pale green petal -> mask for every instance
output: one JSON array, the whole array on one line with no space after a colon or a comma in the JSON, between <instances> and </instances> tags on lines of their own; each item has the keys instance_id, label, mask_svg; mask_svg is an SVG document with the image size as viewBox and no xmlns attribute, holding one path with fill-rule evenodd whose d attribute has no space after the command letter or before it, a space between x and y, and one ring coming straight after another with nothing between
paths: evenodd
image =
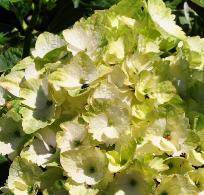
<instances>
[{"instance_id":1,"label":"pale green petal","mask_svg":"<svg viewBox=\"0 0 204 195\"><path fill-rule=\"evenodd\" d=\"M14 71L12 72L11 72L7 75L0 78L0 86L9 92L13 95L17 97L19 97L20 89L20 83L22 80L24 76L24 72L22 71Z\"/></svg>"},{"instance_id":2,"label":"pale green petal","mask_svg":"<svg viewBox=\"0 0 204 195\"><path fill-rule=\"evenodd\" d=\"M188 154L188 159L191 164L195 166L200 166L204 165L204 151L198 152L194 150L191 150Z\"/></svg>"},{"instance_id":3,"label":"pale green petal","mask_svg":"<svg viewBox=\"0 0 204 195\"><path fill-rule=\"evenodd\" d=\"M5 95L5 91L1 86L0 89L0 106L3 106L4 105L6 101L4 97Z\"/></svg>"},{"instance_id":4,"label":"pale green petal","mask_svg":"<svg viewBox=\"0 0 204 195\"><path fill-rule=\"evenodd\" d=\"M202 71L204 66L203 59L204 61L204 39L197 36L195 37L188 37L186 41L187 43L187 45L184 45L186 52L184 49L187 58L190 64L190 68Z\"/></svg>"},{"instance_id":5,"label":"pale green petal","mask_svg":"<svg viewBox=\"0 0 204 195\"><path fill-rule=\"evenodd\" d=\"M164 160L162 158L156 157L149 163L149 165L151 168L156 170L160 172L160 171L164 171L168 169L169 169L168 165L164 164Z\"/></svg>"},{"instance_id":6,"label":"pale green petal","mask_svg":"<svg viewBox=\"0 0 204 195\"><path fill-rule=\"evenodd\" d=\"M40 76L40 71L37 70L35 63L31 63L26 67L25 72L25 78L26 80L33 79L38 79Z\"/></svg>"},{"instance_id":7,"label":"pale green petal","mask_svg":"<svg viewBox=\"0 0 204 195\"><path fill-rule=\"evenodd\" d=\"M47 126L47 125L52 123L54 119L50 118L53 116L53 111L52 107L49 108L45 110L32 110L25 107L23 107L20 109L20 113L22 116L22 121L23 131L28 134L34 133L36 131Z\"/></svg>"},{"instance_id":8,"label":"pale green petal","mask_svg":"<svg viewBox=\"0 0 204 195\"><path fill-rule=\"evenodd\" d=\"M193 169L189 162L185 158L177 157L169 157L171 158L167 158L164 162L164 164L168 166L170 168L162 173L168 175L177 174L184 174L192 170L193 170Z\"/></svg>"},{"instance_id":9,"label":"pale green petal","mask_svg":"<svg viewBox=\"0 0 204 195\"><path fill-rule=\"evenodd\" d=\"M48 32L43 32L45 33L40 34L38 38L37 39L35 46L35 50L32 51L32 55L35 57L39 57L42 58L47 54L53 50L59 48L63 47L65 45L65 41L58 36Z\"/></svg>"},{"instance_id":10,"label":"pale green petal","mask_svg":"<svg viewBox=\"0 0 204 195\"><path fill-rule=\"evenodd\" d=\"M139 171L133 169L133 168L131 169L130 169L126 172L120 173L117 175L116 176L111 185L109 194L126 195L133 195L138 194L143 195L147 195L150 193L148 184L146 183L143 176Z\"/></svg>"},{"instance_id":11,"label":"pale green petal","mask_svg":"<svg viewBox=\"0 0 204 195\"><path fill-rule=\"evenodd\" d=\"M69 177L71 177L75 182L80 183L85 183L89 185L94 185L96 184L102 179L106 172L107 166L107 161L105 155L101 150L97 149L87 148L86 148L79 150L75 151L71 151L63 152L60 157L60 161L63 168Z\"/></svg>"},{"instance_id":12,"label":"pale green petal","mask_svg":"<svg viewBox=\"0 0 204 195\"><path fill-rule=\"evenodd\" d=\"M109 77L108 79L118 87L122 87L124 85L125 79L126 78L125 74L122 70L122 69L119 65L115 65L113 69L113 70L109 76Z\"/></svg>"},{"instance_id":13,"label":"pale green petal","mask_svg":"<svg viewBox=\"0 0 204 195\"><path fill-rule=\"evenodd\" d=\"M69 194L72 195L95 195L97 194L99 190L97 189L92 189L88 188L84 185L69 185Z\"/></svg>"},{"instance_id":14,"label":"pale green petal","mask_svg":"<svg viewBox=\"0 0 204 195\"><path fill-rule=\"evenodd\" d=\"M67 151L69 150L76 149L81 146L88 144L87 135L87 130L84 125L82 125L76 122L65 122L59 125L63 129L63 131L59 131L56 138L57 140L57 145L59 149L60 147L61 152Z\"/></svg>"},{"instance_id":15,"label":"pale green petal","mask_svg":"<svg viewBox=\"0 0 204 195\"><path fill-rule=\"evenodd\" d=\"M34 63L34 59L33 59L29 56L25 58L20 61L13 67L11 71L18 71L26 69L26 68Z\"/></svg>"},{"instance_id":16,"label":"pale green petal","mask_svg":"<svg viewBox=\"0 0 204 195\"><path fill-rule=\"evenodd\" d=\"M159 53L160 51L159 45L159 41L157 40L153 40L149 39L146 37L142 35L139 35L138 40L138 51L141 53ZM142 58L143 56L143 55L141 55ZM148 58L147 54L146 57ZM139 57L141 56L140 55L138 56ZM145 54L144 56L145 57Z\"/></svg>"},{"instance_id":17,"label":"pale green petal","mask_svg":"<svg viewBox=\"0 0 204 195\"><path fill-rule=\"evenodd\" d=\"M20 97L24 99L22 102L23 104L32 108L43 109L44 109L49 106L47 106L49 100L48 93L48 82L46 79L42 80L38 79L31 79L27 81L25 81L21 84Z\"/></svg>"},{"instance_id":18,"label":"pale green petal","mask_svg":"<svg viewBox=\"0 0 204 195\"><path fill-rule=\"evenodd\" d=\"M55 141L56 133L53 129L47 128L45 128L36 133L36 137L32 138L34 139L25 145L27 146L22 150L20 155L22 159L23 158L24 158L31 162L36 164L39 166L45 167L47 164L53 160L55 156L54 156L56 145L56 139Z\"/></svg>"},{"instance_id":19,"label":"pale green petal","mask_svg":"<svg viewBox=\"0 0 204 195\"><path fill-rule=\"evenodd\" d=\"M128 110L124 108L119 106L114 106L110 107L107 111L94 116L90 118L88 131L93 135L93 138L100 142L106 143L107 145L111 145L117 141L122 134L126 134L130 131L129 126L129 116Z\"/></svg>"},{"instance_id":20,"label":"pale green petal","mask_svg":"<svg viewBox=\"0 0 204 195\"><path fill-rule=\"evenodd\" d=\"M176 195L174 194L181 195L197 195L198 193L197 189L196 188L190 181L187 177L175 174L176 175L171 175L163 178L161 182L157 188L156 190L156 194L160 195L161 194Z\"/></svg>"},{"instance_id":21,"label":"pale green petal","mask_svg":"<svg viewBox=\"0 0 204 195\"><path fill-rule=\"evenodd\" d=\"M149 116L147 115L151 113L152 110L153 112L155 102L151 100L147 100L145 101L141 104L137 104L132 106L132 115L137 118L143 120L147 118L145 117Z\"/></svg>"},{"instance_id":22,"label":"pale green petal","mask_svg":"<svg viewBox=\"0 0 204 195\"><path fill-rule=\"evenodd\" d=\"M148 0L148 10L151 17L156 26L162 34L165 34L173 36L182 40L185 39L185 34L182 30L181 27L177 26L175 22L175 16L171 14L171 12L170 8L167 8L165 4L162 0Z\"/></svg>"},{"instance_id":23,"label":"pale green petal","mask_svg":"<svg viewBox=\"0 0 204 195\"><path fill-rule=\"evenodd\" d=\"M194 183L199 190L199 192L202 192L203 194L204 190L204 170L203 168L199 168L199 169L188 172L188 174L193 183Z\"/></svg>"},{"instance_id":24,"label":"pale green petal","mask_svg":"<svg viewBox=\"0 0 204 195\"><path fill-rule=\"evenodd\" d=\"M65 190L63 185L64 185L65 182L63 176L63 170L61 168L57 167L50 167L42 174L41 178L41 182L40 187L43 193L43 195L49 195L53 194L58 195L68 195L68 191Z\"/></svg>"},{"instance_id":25,"label":"pale green petal","mask_svg":"<svg viewBox=\"0 0 204 195\"><path fill-rule=\"evenodd\" d=\"M37 189L38 189L40 177L42 172L40 168L24 159L22 159L19 157L17 157L13 162L9 171L9 176L7 181L9 189L16 195L26 195L30 194L34 195Z\"/></svg>"},{"instance_id":26,"label":"pale green petal","mask_svg":"<svg viewBox=\"0 0 204 195\"><path fill-rule=\"evenodd\" d=\"M9 155L12 159L17 155L19 151L22 147L26 138L22 130L20 119L20 116L16 113L10 113L10 117L9 115L5 115L0 118L0 154L5 155Z\"/></svg>"},{"instance_id":27,"label":"pale green petal","mask_svg":"<svg viewBox=\"0 0 204 195\"><path fill-rule=\"evenodd\" d=\"M88 84L89 85L99 77L99 74L96 67L89 57L85 54L85 53L81 52L79 54L72 58L71 62L63 67L63 68L58 69L50 75L49 80L52 83L61 87L65 87L71 89L81 88L84 84Z\"/></svg>"},{"instance_id":28,"label":"pale green petal","mask_svg":"<svg viewBox=\"0 0 204 195\"><path fill-rule=\"evenodd\" d=\"M124 137L120 138L116 144L116 150L112 151L108 151L106 154L109 161L109 163L108 168L110 172L118 172L124 169L132 162L134 154L136 147L136 143L134 139L129 136L122 136Z\"/></svg>"},{"instance_id":29,"label":"pale green petal","mask_svg":"<svg viewBox=\"0 0 204 195\"><path fill-rule=\"evenodd\" d=\"M90 58L94 58L94 54L99 46L100 42L100 37L99 33L93 30L91 25L87 25L82 22L81 23L83 24L78 23L76 23L72 29L67 29L63 31L63 35L65 39L68 44L67 49L72 52L73 55L76 55L78 52L83 51L87 51L87 53Z\"/></svg>"},{"instance_id":30,"label":"pale green petal","mask_svg":"<svg viewBox=\"0 0 204 195\"><path fill-rule=\"evenodd\" d=\"M108 64L115 64L122 61L123 60L125 56L125 52L124 49L125 51L123 40L124 39L120 38L118 40L110 42L108 46L108 48L106 52L103 57L104 62Z\"/></svg>"},{"instance_id":31,"label":"pale green petal","mask_svg":"<svg viewBox=\"0 0 204 195\"><path fill-rule=\"evenodd\" d=\"M154 136L148 135L150 136L145 137L145 139L142 143L138 145L136 151L136 155L141 156L139 155L149 154L160 155L164 153L164 152L168 154L172 154L176 152L177 152L177 150L176 148L171 142L164 138L160 136Z\"/></svg>"}]
</instances>

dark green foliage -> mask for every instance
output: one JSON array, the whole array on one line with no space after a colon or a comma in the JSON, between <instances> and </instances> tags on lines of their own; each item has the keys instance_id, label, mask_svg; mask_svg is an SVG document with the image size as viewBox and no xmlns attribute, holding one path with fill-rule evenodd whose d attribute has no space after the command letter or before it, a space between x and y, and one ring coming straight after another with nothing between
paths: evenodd
<instances>
[{"instance_id":1,"label":"dark green foliage","mask_svg":"<svg viewBox=\"0 0 204 195\"><path fill-rule=\"evenodd\" d=\"M173 12L176 16L176 20L179 26L180 25L181 26L186 33L186 34L190 36L194 36L198 35L199 36L204 37L204 8L200 7L201 6L197 3L200 2L202 2L202 0L194 0L190 1L180 0L166 0L165 2L167 6L171 8ZM203 5L204 7L204 2Z\"/></svg>"},{"instance_id":2,"label":"dark green foliage","mask_svg":"<svg viewBox=\"0 0 204 195\"><path fill-rule=\"evenodd\" d=\"M0 58L0 72L4 72L8 70L14 66L21 58L22 57L22 53L23 49L21 48L15 48L11 47L4 51L1 51Z\"/></svg>"},{"instance_id":3,"label":"dark green foliage","mask_svg":"<svg viewBox=\"0 0 204 195\"><path fill-rule=\"evenodd\" d=\"M2 45L9 41L9 38L7 37L6 36L4 33L0 32L0 45Z\"/></svg>"},{"instance_id":4,"label":"dark green foliage","mask_svg":"<svg viewBox=\"0 0 204 195\"><path fill-rule=\"evenodd\" d=\"M8 176L9 168L10 164L6 158L7 157L2 156L1 154L0 156L0 186L3 186Z\"/></svg>"}]
</instances>

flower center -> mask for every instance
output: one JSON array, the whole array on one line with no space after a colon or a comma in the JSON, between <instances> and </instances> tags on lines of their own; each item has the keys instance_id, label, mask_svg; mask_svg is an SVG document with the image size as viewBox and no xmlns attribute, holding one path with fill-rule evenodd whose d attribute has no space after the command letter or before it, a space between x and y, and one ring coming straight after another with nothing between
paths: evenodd
<instances>
[{"instance_id":1,"label":"flower center","mask_svg":"<svg viewBox=\"0 0 204 195\"><path fill-rule=\"evenodd\" d=\"M195 185L199 188L200 186L200 182L198 181L194 183L196 184Z\"/></svg>"},{"instance_id":2,"label":"flower center","mask_svg":"<svg viewBox=\"0 0 204 195\"><path fill-rule=\"evenodd\" d=\"M33 192L33 186L28 186L27 190L29 194Z\"/></svg>"},{"instance_id":3,"label":"flower center","mask_svg":"<svg viewBox=\"0 0 204 195\"><path fill-rule=\"evenodd\" d=\"M169 163L168 164L168 165L170 169L173 168L173 163L171 162Z\"/></svg>"},{"instance_id":4,"label":"flower center","mask_svg":"<svg viewBox=\"0 0 204 195\"><path fill-rule=\"evenodd\" d=\"M92 174L96 172L96 170L94 166L90 166L92 167L89 167L89 172Z\"/></svg>"},{"instance_id":5,"label":"flower center","mask_svg":"<svg viewBox=\"0 0 204 195\"><path fill-rule=\"evenodd\" d=\"M126 158L125 160L124 158L121 162L121 165L125 165L127 162Z\"/></svg>"},{"instance_id":6,"label":"flower center","mask_svg":"<svg viewBox=\"0 0 204 195\"><path fill-rule=\"evenodd\" d=\"M200 145L196 147L195 151L197 152L201 152L202 150L201 146Z\"/></svg>"},{"instance_id":7,"label":"flower center","mask_svg":"<svg viewBox=\"0 0 204 195\"><path fill-rule=\"evenodd\" d=\"M48 106L52 106L53 102L51 100L47 100L46 105Z\"/></svg>"},{"instance_id":8,"label":"flower center","mask_svg":"<svg viewBox=\"0 0 204 195\"><path fill-rule=\"evenodd\" d=\"M81 145L81 142L78 140L74 140L74 147L77 147Z\"/></svg>"},{"instance_id":9,"label":"flower center","mask_svg":"<svg viewBox=\"0 0 204 195\"><path fill-rule=\"evenodd\" d=\"M20 137L20 133L17 129L14 133L14 134L16 137Z\"/></svg>"},{"instance_id":10,"label":"flower center","mask_svg":"<svg viewBox=\"0 0 204 195\"><path fill-rule=\"evenodd\" d=\"M109 118L108 121L108 125L109 127L113 126L114 123L112 119Z\"/></svg>"},{"instance_id":11,"label":"flower center","mask_svg":"<svg viewBox=\"0 0 204 195\"><path fill-rule=\"evenodd\" d=\"M171 131L167 130L165 130L163 134L163 137L168 140L171 140Z\"/></svg>"},{"instance_id":12,"label":"flower center","mask_svg":"<svg viewBox=\"0 0 204 195\"><path fill-rule=\"evenodd\" d=\"M160 194L161 195L168 195L168 192L165 191Z\"/></svg>"},{"instance_id":13,"label":"flower center","mask_svg":"<svg viewBox=\"0 0 204 195\"><path fill-rule=\"evenodd\" d=\"M135 187L137 185L137 181L135 179L131 179L129 182L129 184L131 187Z\"/></svg>"}]
</instances>

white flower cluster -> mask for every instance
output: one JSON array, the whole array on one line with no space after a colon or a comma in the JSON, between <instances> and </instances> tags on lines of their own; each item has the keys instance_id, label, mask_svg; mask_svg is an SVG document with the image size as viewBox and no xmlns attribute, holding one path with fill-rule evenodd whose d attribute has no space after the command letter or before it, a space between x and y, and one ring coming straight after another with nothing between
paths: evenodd
<instances>
[{"instance_id":1,"label":"white flower cluster","mask_svg":"<svg viewBox=\"0 0 204 195\"><path fill-rule=\"evenodd\" d=\"M53 195L160 195L204 195L204 39L197 37L187 37L180 27L174 21L175 17L165 5L162 0L123 0L116 5L105 11L98 11L89 18L80 20L70 29L64 30L61 36L46 32L38 36L32 55L24 59L14 66L9 73L3 74L0 78L0 154L8 156L12 162L7 183L1 189L3 195Z\"/></svg>"}]
</instances>

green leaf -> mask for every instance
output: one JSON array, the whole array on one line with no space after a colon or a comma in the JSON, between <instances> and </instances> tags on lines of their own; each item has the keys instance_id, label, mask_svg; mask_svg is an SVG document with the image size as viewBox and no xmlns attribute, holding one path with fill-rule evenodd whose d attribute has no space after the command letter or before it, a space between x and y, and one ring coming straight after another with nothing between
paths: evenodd
<instances>
[{"instance_id":1,"label":"green leaf","mask_svg":"<svg viewBox=\"0 0 204 195\"><path fill-rule=\"evenodd\" d=\"M176 9L178 5L182 3L184 1L182 0L170 0L172 1L167 0L165 1L164 1L167 7L171 8L172 9Z\"/></svg>"},{"instance_id":2,"label":"green leaf","mask_svg":"<svg viewBox=\"0 0 204 195\"><path fill-rule=\"evenodd\" d=\"M193 2L202 7L204 7L204 0L190 0Z\"/></svg>"},{"instance_id":3,"label":"green leaf","mask_svg":"<svg viewBox=\"0 0 204 195\"><path fill-rule=\"evenodd\" d=\"M47 6L48 10L52 10L56 5L57 0L42 0L43 5L46 6Z\"/></svg>"},{"instance_id":4,"label":"green leaf","mask_svg":"<svg viewBox=\"0 0 204 195\"><path fill-rule=\"evenodd\" d=\"M1 0L0 2L0 6L4 8L5 9L9 10L10 6L10 0Z\"/></svg>"},{"instance_id":5,"label":"green leaf","mask_svg":"<svg viewBox=\"0 0 204 195\"><path fill-rule=\"evenodd\" d=\"M17 16L19 20L21 20L28 14L32 7L32 1L24 0L1 0L0 3L0 7L1 5L4 9L14 12L16 16Z\"/></svg>"},{"instance_id":6,"label":"green leaf","mask_svg":"<svg viewBox=\"0 0 204 195\"><path fill-rule=\"evenodd\" d=\"M108 8L113 5L120 1L121 0L93 0L92 2L91 0L91 5L97 7L105 9Z\"/></svg>"},{"instance_id":7,"label":"green leaf","mask_svg":"<svg viewBox=\"0 0 204 195\"><path fill-rule=\"evenodd\" d=\"M8 162L7 161L6 157L0 154L0 165L4 163L4 162Z\"/></svg>"},{"instance_id":8,"label":"green leaf","mask_svg":"<svg viewBox=\"0 0 204 195\"><path fill-rule=\"evenodd\" d=\"M80 0L72 0L74 5L74 8L78 8L80 3Z\"/></svg>"},{"instance_id":9,"label":"green leaf","mask_svg":"<svg viewBox=\"0 0 204 195\"><path fill-rule=\"evenodd\" d=\"M23 52L22 48L11 48L13 47L9 48L5 51L3 51L0 55L0 72L2 72L6 71L10 69L21 59L22 55L22 50Z\"/></svg>"},{"instance_id":10,"label":"green leaf","mask_svg":"<svg viewBox=\"0 0 204 195\"><path fill-rule=\"evenodd\" d=\"M0 45L2 45L6 43L6 41L7 43L9 39L8 36L7 38L5 34L0 32Z\"/></svg>"}]
</instances>

